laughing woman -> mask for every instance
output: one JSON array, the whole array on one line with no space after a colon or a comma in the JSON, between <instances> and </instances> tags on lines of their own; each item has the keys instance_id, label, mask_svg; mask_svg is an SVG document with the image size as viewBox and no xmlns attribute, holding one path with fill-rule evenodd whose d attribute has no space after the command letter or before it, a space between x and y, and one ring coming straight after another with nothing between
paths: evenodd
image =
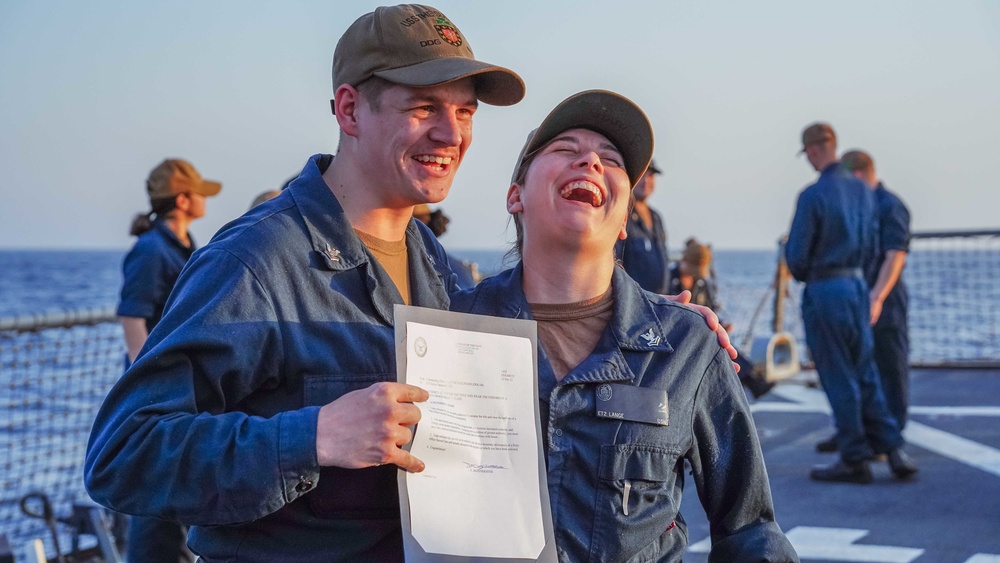
<instances>
[{"instance_id":1,"label":"laughing woman","mask_svg":"<svg viewBox=\"0 0 1000 563\"><path fill-rule=\"evenodd\" d=\"M559 104L530 135L517 161L507 196L507 208L514 218L520 264L453 298L452 310L537 320L539 337L539 391L551 504L559 556L562 561L681 561L688 542L686 525L679 511L684 483L684 463L689 461L697 492L710 522L712 542L710 561L798 561L796 554L775 521L767 473L746 399L728 356L698 312L644 290L615 264L614 242L625 235L632 188L650 163L653 147L652 129L642 110L621 95L597 90L578 93Z\"/></svg>"}]
</instances>

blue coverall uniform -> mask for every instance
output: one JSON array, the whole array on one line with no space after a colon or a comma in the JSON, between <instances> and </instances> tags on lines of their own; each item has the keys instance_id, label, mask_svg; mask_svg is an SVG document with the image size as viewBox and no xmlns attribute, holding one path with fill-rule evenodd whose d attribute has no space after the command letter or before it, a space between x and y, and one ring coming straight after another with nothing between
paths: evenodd
<instances>
[{"instance_id":1,"label":"blue coverall uniform","mask_svg":"<svg viewBox=\"0 0 1000 563\"><path fill-rule=\"evenodd\" d=\"M908 292L901 274L899 279L885 300L880 317L873 328L874 346L874 357L881 379L882 387L888 407L901 429L906 425L909 400L909 344L907 320ZM880 247L877 259L868 271L868 282L870 289L876 283L879 271L888 251L893 250L908 252L910 237L910 214L904 203L880 183L874 191L879 219Z\"/></svg>"},{"instance_id":2,"label":"blue coverall uniform","mask_svg":"<svg viewBox=\"0 0 1000 563\"><path fill-rule=\"evenodd\" d=\"M539 396L550 500L559 559L566 562L596 562L681 561L688 542L687 527L679 511L684 484L685 460L690 462L694 483L707 515L713 540L710 562L798 561L797 556L775 521L769 483L753 420L729 358L697 312L644 290L620 268L615 268L612 284L614 314L591 355L557 382L543 347L538 353ZM452 296L452 310L512 318L531 319L531 312L522 289L522 265L482 281L474 290ZM667 391L668 426L597 417L597 395L608 383Z\"/></svg>"},{"instance_id":3,"label":"blue coverall uniform","mask_svg":"<svg viewBox=\"0 0 1000 563\"><path fill-rule=\"evenodd\" d=\"M615 253L628 274L644 289L661 294L666 293L669 280L668 268L669 260L665 231L661 217L656 211L651 208L652 226L648 229L638 212L632 209L627 225L627 238L616 244Z\"/></svg>"},{"instance_id":4,"label":"blue coverall uniform","mask_svg":"<svg viewBox=\"0 0 1000 563\"><path fill-rule=\"evenodd\" d=\"M164 220L154 221L150 230L139 236L135 244L123 260L123 283L120 300L117 310L117 316L141 318L145 319L147 331L151 331L159 322L169 295L179 276L182 269L196 248L194 240L189 233L190 247L184 246Z\"/></svg>"},{"instance_id":5,"label":"blue coverall uniform","mask_svg":"<svg viewBox=\"0 0 1000 563\"><path fill-rule=\"evenodd\" d=\"M456 282L459 289L469 289L475 286L476 282L473 277L471 265L466 263L449 253L448 256L452 269L456 275Z\"/></svg>"},{"instance_id":6,"label":"blue coverall uniform","mask_svg":"<svg viewBox=\"0 0 1000 563\"><path fill-rule=\"evenodd\" d=\"M396 379L392 306L403 301L392 280L361 243L321 175L333 159L328 155L315 155L288 189L222 228L210 243L196 252L182 272L159 325L155 327L135 363L111 391L97 415L87 452L84 476L89 493L98 502L121 512L171 519L191 525L188 545L206 562L403 561L395 465L353 470L319 466L315 452L319 408L351 391ZM445 309L456 286L446 255L429 228L412 220L406 232L412 305Z\"/></svg>"},{"instance_id":7,"label":"blue coverall uniform","mask_svg":"<svg viewBox=\"0 0 1000 563\"><path fill-rule=\"evenodd\" d=\"M878 226L874 195L865 184L848 173L838 161L823 169L817 181L800 193L785 250L787 264L794 278L807 283L802 296L802 313L808 345L824 390L828 396L837 429L838 450L846 463L857 463L899 447L903 442L897 423L888 410L873 359L873 338L870 323L869 293L862 269L872 260L878 247Z\"/></svg>"}]
</instances>

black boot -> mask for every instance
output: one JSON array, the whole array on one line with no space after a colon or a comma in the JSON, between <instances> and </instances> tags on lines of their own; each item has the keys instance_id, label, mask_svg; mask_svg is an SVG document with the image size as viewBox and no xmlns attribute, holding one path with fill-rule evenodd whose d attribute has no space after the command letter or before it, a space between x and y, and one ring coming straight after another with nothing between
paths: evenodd
<instances>
[{"instance_id":1,"label":"black boot","mask_svg":"<svg viewBox=\"0 0 1000 563\"><path fill-rule=\"evenodd\" d=\"M742 356L738 356L736 361L740 366L740 371L738 375L742 384L752 395L754 399L758 399L770 391L777 383L767 381L766 375L760 366L756 366Z\"/></svg>"},{"instance_id":2,"label":"black boot","mask_svg":"<svg viewBox=\"0 0 1000 563\"><path fill-rule=\"evenodd\" d=\"M774 382L770 382L761 377L756 377L750 376L744 382L744 384L756 400L768 393L777 384Z\"/></svg>"},{"instance_id":3,"label":"black boot","mask_svg":"<svg viewBox=\"0 0 1000 563\"><path fill-rule=\"evenodd\" d=\"M837 439L837 435L835 434L824 440L817 443L815 447L816 451L820 453L833 453L838 451Z\"/></svg>"},{"instance_id":4,"label":"black boot","mask_svg":"<svg viewBox=\"0 0 1000 563\"><path fill-rule=\"evenodd\" d=\"M813 480L831 482L843 482L861 484L868 484L872 482L872 474L866 461L851 463L839 460L832 464L824 466L816 466L810 471L810 476Z\"/></svg>"},{"instance_id":5,"label":"black boot","mask_svg":"<svg viewBox=\"0 0 1000 563\"><path fill-rule=\"evenodd\" d=\"M887 456L890 467L894 475L899 479L907 479L917 472L918 468L915 463L901 448L897 448L888 452Z\"/></svg>"}]
</instances>

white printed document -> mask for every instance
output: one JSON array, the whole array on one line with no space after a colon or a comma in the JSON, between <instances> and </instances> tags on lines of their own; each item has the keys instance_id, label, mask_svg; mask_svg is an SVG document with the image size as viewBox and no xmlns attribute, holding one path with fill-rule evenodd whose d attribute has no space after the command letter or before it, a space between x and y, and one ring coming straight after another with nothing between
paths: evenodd
<instances>
[{"instance_id":1,"label":"white printed document","mask_svg":"<svg viewBox=\"0 0 1000 563\"><path fill-rule=\"evenodd\" d=\"M408 450L427 464L422 473L400 472L400 499L407 561L487 561L500 560L555 561L555 555L538 416L536 331L534 322L463 314L397 305L395 310L398 380L428 390L431 399L417 404L422 416Z\"/></svg>"}]
</instances>

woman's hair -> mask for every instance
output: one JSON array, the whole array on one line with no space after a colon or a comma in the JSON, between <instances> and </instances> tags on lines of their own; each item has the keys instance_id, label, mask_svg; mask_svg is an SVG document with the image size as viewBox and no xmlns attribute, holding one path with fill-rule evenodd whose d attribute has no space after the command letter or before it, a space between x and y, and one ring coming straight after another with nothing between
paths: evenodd
<instances>
[{"instance_id":1,"label":"woman's hair","mask_svg":"<svg viewBox=\"0 0 1000 563\"><path fill-rule=\"evenodd\" d=\"M150 212L137 214L133 220L130 229L130 235L135 236L139 236L149 231L152 227L154 214L157 220L166 216L176 208L176 195L168 198L151 199L151 208Z\"/></svg>"},{"instance_id":2,"label":"woman's hair","mask_svg":"<svg viewBox=\"0 0 1000 563\"><path fill-rule=\"evenodd\" d=\"M708 278L711 266L712 256L712 250L710 245L701 244L696 238L691 238L686 241L686 246L682 258L682 262L686 264L690 270L697 274L696 277L704 278Z\"/></svg>"},{"instance_id":3,"label":"woman's hair","mask_svg":"<svg viewBox=\"0 0 1000 563\"><path fill-rule=\"evenodd\" d=\"M523 246L523 227L521 223L519 214L515 213L510 216L515 226L516 239L503 257L503 262L516 262L521 259ZM523 157L514 177L512 184L516 184L523 187L531 164L541 149Z\"/></svg>"}]
</instances>

